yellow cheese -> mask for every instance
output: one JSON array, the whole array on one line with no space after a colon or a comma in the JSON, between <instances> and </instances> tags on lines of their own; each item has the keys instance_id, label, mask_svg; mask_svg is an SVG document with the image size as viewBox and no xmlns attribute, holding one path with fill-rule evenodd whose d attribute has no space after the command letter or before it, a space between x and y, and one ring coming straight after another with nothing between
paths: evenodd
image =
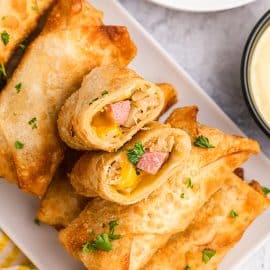
<instances>
[{"instance_id":1,"label":"yellow cheese","mask_svg":"<svg viewBox=\"0 0 270 270\"><path fill-rule=\"evenodd\" d=\"M93 129L94 129L98 137L103 138L105 138L108 133L115 134L113 135L117 135L121 134L121 131L118 125L114 120L110 112L105 110L101 112L99 112L94 116L91 124Z\"/></svg>"}]
</instances>

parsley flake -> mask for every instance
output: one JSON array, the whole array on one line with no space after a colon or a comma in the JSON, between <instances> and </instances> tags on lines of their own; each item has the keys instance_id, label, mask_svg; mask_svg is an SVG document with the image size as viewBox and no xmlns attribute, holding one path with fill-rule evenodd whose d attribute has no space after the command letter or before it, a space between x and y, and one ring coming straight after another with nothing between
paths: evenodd
<instances>
[{"instance_id":1,"label":"parsley flake","mask_svg":"<svg viewBox=\"0 0 270 270\"><path fill-rule=\"evenodd\" d=\"M202 252L202 261L206 264L210 261L212 257L216 255L216 251L212 249L204 249Z\"/></svg>"},{"instance_id":2,"label":"parsley flake","mask_svg":"<svg viewBox=\"0 0 270 270\"><path fill-rule=\"evenodd\" d=\"M22 142L18 141L16 141L15 144L14 144L16 149L23 149L24 145Z\"/></svg>"},{"instance_id":3,"label":"parsley flake","mask_svg":"<svg viewBox=\"0 0 270 270\"><path fill-rule=\"evenodd\" d=\"M2 62L0 65L0 72L4 75L2 76L7 77L7 73L5 67L5 66Z\"/></svg>"},{"instance_id":4,"label":"parsley flake","mask_svg":"<svg viewBox=\"0 0 270 270\"><path fill-rule=\"evenodd\" d=\"M82 251L86 253L88 252L92 252L96 250L110 251L113 250L113 247L110 241L109 236L108 234L104 233L99 235L92 241L93 242L87 241L82 247Z\"/></svg>"},{"instance_id":5,"label":"parsley flake","mask_svg":"<svg viewBox=\"0 0 270 270\"><path fill-rule=\"evenodd\" d=\"M230 217L236 219L234 218L238 217L238 213L234 210L231 210L230 215Z\"/></svg>"},{"instance_id":6,"label":"parsley flake","mask_svg":"<svg viewBox=\"0 0 270 270\"><path fill-rule=\"evenodd\" d=\"M143 146L141 142L137 142L134 147L133 149L128 150L127 155L128 158L131 163L135 165L139 162L140 158L142 157L145 152Z\"/></svg>"},{"instance_id":7,"label":"parsley flake","mask_svg":"<svg viewBox=\"0 0 270 270\"><path fill-rule=\"evenodd\" d=\"M3 31L1 34L1 38L3 43L5 46L9 43L10 37L10 36L7 31Z\"/></svg>"},{"instance_id":8,"label":"parsley flake","mask_svg":"<svg viewBox=\"0 0 270 270\"><path fill-rule=\"evenodd\" d=\"M21 82L17 84L16 83L15 87L17 91L18 94L20 92L22 87L22 83Z\"/></svg>"},{"instance_id":9,"label":"parsley flake","mask_svg":"<svg viewBox=\"0 0 270 270\"><path fill-rule=\"evenodd\" d=\"M184 199L185 198L185 194L183 193L181 193L180 198Z\"/></svg>"},{"instance_id":10,"label":"parsley flake","mask_svg":"<svg viewBox=\"0 0 270 270\"><path fill-rule=\"evenodd\" d=\"M193 188L192 179L190 178L188 178L185 183L188 189L189 188Z\"/></svg>"},{"instance_id":11,"label":"parsley flake","mask_svg":"<svg viewBox=\"0 0 270 270\"><path fill-rule=\"evenodd\" d=\"M270 194L270 189L266 187L262 187L262 190L265 194L266 195Z\"/></svg>"},{"instance_id":12,"label":"parsley flake","mask_svg":"<svg viewBox=\"0 0 270 270\"><path fill-rule=\"evenodd\" d=\"M102 96L104 96L108 94L109 92L105 90L102 92Z\"/></svg>"},{"instance_id":13,"label":"parsley flake","mask_svg":"<svg viewBox=\"0 0 270 270\"><path fill-rule=\"evenodd\" d=\"M115 232L115 227L119 225L119 221L117 220L113 220L109 222L109 237L111 240L115 240L120 239L120 235L116 235Z\"/></svg>"},{"instance_id":14,"label":"parsley flake","mask_svg":"<svg viewBox=\"0 0 270 270\"><path fill-rule=\"evenodd\" d=\"M88 104L91 105L100 98L97 98L99 97L95 98Z\"/></svg>"},{"instance_id":15,"label":"parsley flake","mask_svg":"<svg viewBox=\"0 0 270 270\"><path fill-rule=\"evenodd\" d=\"M28 123L31 127L32 125L32 129L36 129L37 127L37 118L35 117L31 119Z\"/></svg>"},{"instance_id":16,"label":"parsley flake","mask_svg":"<svg viewBox=\"0 0 270 270\"><path fill-rule=\"evenodd\" d=\"M204 136L200 136L196 138L194 144L195 146L207 149L208 148L216 148L210 143L208 138Z\"/></svg>"},{"instance_id":17,"label":"parsley flake","mask_svg":"<svg viewBox=\"0 0 270 270\"><path fill-rule=\"evenodd\" d=\"M26 48L26 45L24 44L20 44L19 46L24 52Z\"/></svg>"},{"instance_id":18,"label":"parsley flake","mask_svg":"<svg viewBox=\"0 0 270 270\"><path fill-rule=\"evenodd\" d=\"M37 11L39 11L39 7L37 3L36 3L32 6L32 10Z\"/></svg>"}]
</instances>

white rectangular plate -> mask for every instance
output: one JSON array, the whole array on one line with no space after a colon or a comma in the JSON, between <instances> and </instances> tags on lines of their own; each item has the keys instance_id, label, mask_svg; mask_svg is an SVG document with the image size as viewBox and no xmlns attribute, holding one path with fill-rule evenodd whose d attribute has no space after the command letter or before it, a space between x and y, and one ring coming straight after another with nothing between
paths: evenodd
<instances>
[{"instance_id":1,"label":"white rectangular plate","mask_svg":"<svg viewBox=\"0 0 270 270\"><path fill-rule=\"evenodd\" d=\"M180 102L177 106L197 104L200 109L200 122L217 127L227 132L235 134L242 134L238 128L187 74L184 70L175 63L143 29L116 1L100 0L92 0L91 3L105 12L106 23L123 25L127 26L138 48L138 55L132 65L135 70L144 77L155 82L168 82L173 84L179 91ZM58 242L57 237L57 232L53 229L44 225L38 226L34 224L35 213L39 204L38 200L22 193L16 187L1 180L0 185L0 226L26 254L36 265L41 270L77 270L84 269L82 265L68 256ZM242 240L233 251L228 254L219 269L224 270L233 269L237 266L259 247L270 235L270 210L256 220L246 233ZM269 176L270 162L262 155L253 158L246 165L247 176L251 179L260 179L263 184L270 186L270 183L266 182Z\"/></svg>"}]
</instances>

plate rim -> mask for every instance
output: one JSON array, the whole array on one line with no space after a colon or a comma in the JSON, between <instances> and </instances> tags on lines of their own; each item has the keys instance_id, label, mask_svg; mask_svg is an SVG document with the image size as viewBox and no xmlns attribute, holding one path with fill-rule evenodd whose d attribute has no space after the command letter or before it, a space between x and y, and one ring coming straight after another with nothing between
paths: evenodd
<instances>
[{"instance_id":1,"label":"plate rim","mask_svg":"<svg viewBox=\"0 0 270 270\"><path fill-rule=\"evenodd\" d=\"M219 7L210 7L209 4L210 4L209 2L207 7L207 5L202 7L196 7L188 6L184 4L176 4L171 2L171 0L168 1L164 0L148 0L148 1L164 7L169 8L175 10L190 12L200 13L201 12L215 12L227 10L235 8L249 4L258 0L237 0L237 2L233 1L233 0L228 3L229 4L222 5ZM206 1L208 0L203 0Z\"/></svg>"}]
</instances>

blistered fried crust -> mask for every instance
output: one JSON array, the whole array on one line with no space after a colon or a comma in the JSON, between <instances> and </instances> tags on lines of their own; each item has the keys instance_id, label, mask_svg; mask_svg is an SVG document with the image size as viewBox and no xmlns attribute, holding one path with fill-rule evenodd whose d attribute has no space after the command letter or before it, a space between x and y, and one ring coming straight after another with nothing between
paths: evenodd
<instances>
[{"instance_id":1,"label":"blistered fried crust","mask_svg":"<svg viewBox=\"0 0 270 270\"><path fill-rule=\"evenodd\" d=\"M74 167L70 175L71 182L77 193L89 197L98 196L111 201L126 205L135 203L145 198L170 178L179 170L184 167L186 161L189 157L191 149L191 144L189 136L181 130L172 128L168 125L153 122L141 131L127 144L119 151L116 153L87 153L83 155ZM157 174L149 180L147 176L138 185L135 190L129 193L120 193L112 183L113 179L108 180L108 169L113 163L126 157L128 150L133 148L136 143L141 142L143 146L152 141L154 142L159 138L165 138L159 143L170 144L169 139L173 137L173 144L171 152L168 159Z\"/></svg>"},{"instance_id":2,"label":"blistered fried crust","mask_svg":"<svg viewBox=\"0 0 270 270\"><path fill-rule=\"evenodd\" d=\"M158 118L161 113L168 104L167 100L171 102L171 96L167 95L168 99L165 98L164 91L154 84L142 78L132 70L125 68L120 68L113 66L104 66L95 69L88 75L85 78L80 89L69 98L61 109L58 120L58 128L60 136L71 148L82 150L91 150L95 149L113 152L120 148L128 141L146 124ZM118 134L112 137L108 136L104 138L98 136L92 124L94 117L108 105L128 99L132 99L132 95L139 92L149 100L149 104L155 104L149 109L144 111L141 119L125 129L125 133ZM107 94L103 95L105 89ZM131 107L134 105L131 101Z\"/></svg>"},{"instance_id":3,"label":"blistered fried crust","mask_svg":"<svg viewBox=\"0 0 270 270\"><path fill-rule=\"evenodd\" d=\"M248 156L259 151L257 142L250 140L225 134L220 131L204 127L204 132L208 137L209 141L214 143L215 148L211 149L204 149L193 146L190 157L185 166L179 173L150 195L149 198L129 207L122 206L98 199L95 199L72 224L60 234L60 239L68 251L74 256L80 258L89 269L97 269L102 265L107 267L115 256L119 257L112 269L138 269L144 265L150 258L158 246L162 246L173 234L185 230L195 216L198 209L223 185L223 179L215 177L218 175L225 175L238 167L247 160ZM118 247L129 244L131 248L125 251L121 248L111 252L83 253L80 248L88 238L87 230L92 229L99 233L103 232L99 228L100 224L107 223L113 219L119 219L120 224L116 232L124 236L114 244ZM190 177L192 188L186 183ZM184 193L187 199L183 200L180 196ZM176 127L177 122L173 123ZM140 252L143 248L144 252Z\"/></svg>"},{"instance_id":4,"label":"blistered fried crust","mask_svg":"<svg viewBox=\"0 0 270 270\"><path fill-rule=\"evenodd\" d=\"M7 33L9 37L7 41L0 40L0 63L4 64L7 63L11 56L14 51L25 38L36 28L39 19L52 4L55 0L0 0L0 31L1 35Z\"/></svg>"},{"instance_id":5,"label":"blistered fried crust","mask_svg":"<svg viewBox=\"0 0 270 270\"><path fill-rule=\"evenodd\" d=\"M56 119L58 112L65 100L80 86L83 76L95 67L105 64L126 65L133 57L136 50L125 27L115 26L115 35L112 35L111 25L109 30L101 24L101 12L92 12L93 8L85 1L79 2L69 0L64 3L71 3L71 10L63 12L60 1L53 11L44 30L28 49L22 61L0 97L0 118L1 148L0 153L2 162L11 164L5 167L0 166L0 175L11 181L17 181L21 189L39 196L44 194L64 154L64 147L57 134ZM125 48L121 49L120 41L122 45L127 45L134 50L128 56ZM20 83L19 89L14 88ZM71 18L72 24L68 23Z\"/></svg>"},{"instance_id":6,"label":"blistered fried crust","mask_svg":"<svg viewBox=\"0 0 270 270\"><path fill-rule=\"evenodd\" d=\"M163 248L162 248L152 257L145 270L163 270L184 269L188 266L192 269L201 270L212 269L216 269L223 258L227 253L241 238L243 234L252 221L266 209L269 205L269 201L264 195L260 194L235 175L231 173L226 176L225 185L202 207L195 219L185 232L174 235ZM212 257L210 261L206 263L202 260L202 252L206 249L210 249L216 251L216 255ZM231 214L233 210L235 215Z\"/></svg>"}]
</instances>

